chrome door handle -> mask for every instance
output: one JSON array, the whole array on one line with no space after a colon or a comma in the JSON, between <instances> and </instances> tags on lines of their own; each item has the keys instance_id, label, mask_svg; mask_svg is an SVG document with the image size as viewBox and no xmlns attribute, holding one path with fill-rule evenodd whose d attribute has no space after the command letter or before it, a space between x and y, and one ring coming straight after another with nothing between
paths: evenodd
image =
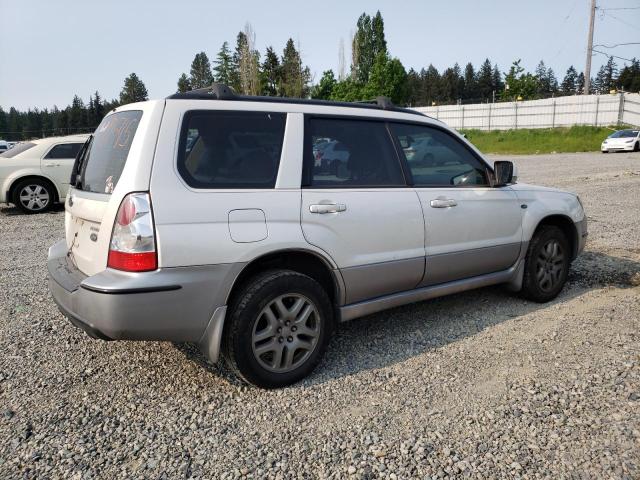
<instances>
[{"instance_id":1,"label":"chrome door handle","mask_svg":"<svg viewBox=\"0 0 640 480\"><path fill-rule=\"evenodd\" d=\"M457 201L453 199L435 199L431 200L430 205L433 208L446 208L453 207L457 206Z\"/></svg>"},{"instance_id":2,"label":"chrome door handle","mask_svg":"<svg viewBox=\"0 0 640 480\"><path fill-rule=\"evenodd\" d=\"M58 163L45 163L44 166L47 167L51 167L60 166L60 164Z\"/></svg>"},{"instance_id":3,"label":"chrome door handle","mask_svg":"<svg viewBox=\"0 0 640 480\"><path fill-rule=\"evenodd\" d=\"M336 213L346 211L346 205L342 204L315 204L309 206L309 211L312 213L324 214L329 213Z\"/></svg>"}]
</instances>

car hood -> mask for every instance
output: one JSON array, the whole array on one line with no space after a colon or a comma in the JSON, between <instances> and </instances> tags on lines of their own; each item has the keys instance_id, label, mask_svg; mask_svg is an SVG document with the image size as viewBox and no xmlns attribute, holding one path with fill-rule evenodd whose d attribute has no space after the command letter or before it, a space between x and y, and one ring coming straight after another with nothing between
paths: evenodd
<instances>
[{"instance_id":1,"label":"car hood","mask_svg":"<svg viewBox=\"0 0 640 480\"><path fill-rule=\"evenodd\" d=\"M636 139L635 137L622 137L620 138L608 138L602 143L606 142L608 146L609 145L625 144Z\"/></svg>"},{"instance_id":2,"label":"car hood","mask_svg":"<svg viewBox=\"0 0 640 480\"><path fill-rule=\"evenodd\" d=\"M575 193L565 191L560 189L524 183L517 183L511 186L511 188L516 191L523 192L529 191L538 192L544 192L565 194L576 195Z\"/></svg>"}]
</instances>

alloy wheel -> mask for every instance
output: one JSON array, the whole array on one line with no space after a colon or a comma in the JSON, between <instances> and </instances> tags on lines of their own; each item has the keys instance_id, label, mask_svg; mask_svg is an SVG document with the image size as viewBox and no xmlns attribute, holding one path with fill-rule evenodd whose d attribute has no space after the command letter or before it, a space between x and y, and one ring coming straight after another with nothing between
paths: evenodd
<instances>
[{"instance_id":1,"label":"alloy wheel","mask_svg":"<svg viewBox=\"0 0 640 480\"><path fill-rule=\"evenodd\" d=\"M540 251L536 260L536 276L540 289L546 292L552 291L562 280L565 264L565 255L561 243L555 239L548 240Z\"/></svg>"},{"instance_id":2,"label":"alloy wheel","mask_svg":"<svg viewBox=\"0 0 640 480\"><path fill-rule=\"evenodd\" d=\"M22 188L19 193L19 201L23 207L31 211L40 211L46 208L50 201L50 195L47 189L41 185L37 184L29 184Z\"/></svg>"},{"instance_id":3,"label":"alloy wheel","mask_svg":"<svg viewBox=\"0 0 640 480\"><path fill-rule=\"evenodd\" d=\"M318 310L312 301L305 296L295 293L290 293L280 296L271 301L262 309L255 322L252 334L252 348L255 358L262 367L269 371L277 373L284 373L294 370L305 362L313 352L318 342L321 323Z\"/></svg>"}]
</instances>

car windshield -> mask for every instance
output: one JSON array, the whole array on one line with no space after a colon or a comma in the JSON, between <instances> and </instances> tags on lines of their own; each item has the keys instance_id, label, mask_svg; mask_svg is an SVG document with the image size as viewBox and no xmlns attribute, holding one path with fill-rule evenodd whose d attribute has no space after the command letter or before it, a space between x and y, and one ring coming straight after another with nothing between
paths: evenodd
<instances>
[{"instance_id":1,"label":"car windshield","mask_svg":"<svg viewBox=\"0 0 640 480\"><path fill-rule=\"evenodd\" d=\"M25 151L37 145L31 142L25 142L17 144L12 148L6 151L0 155L1 158L12 158Z\"/></svg>"},{"instance_id":2,"label":"car windshield","mask_svg":"<svg viewBox=\"0 0 640 480\"><path fill-rule=\"evenodd\" d=\"M638 136L638 130L621 130L615 132L608 137L610 138L632 138Z\"/></svg>"}]
</instances>

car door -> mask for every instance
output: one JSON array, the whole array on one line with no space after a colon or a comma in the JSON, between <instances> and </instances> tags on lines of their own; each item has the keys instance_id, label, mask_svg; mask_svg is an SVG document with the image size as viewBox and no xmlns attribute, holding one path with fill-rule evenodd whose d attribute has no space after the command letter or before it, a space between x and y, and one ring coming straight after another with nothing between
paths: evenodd
<instances>
[{"instance_id":1,"label":"car door","mask_svg":"<svg viewBox=\"0 0 640 480\"><path fill-rule=\"evenodd\" d=\"M400 151L410 150L413 143L419 142L421 148L406 160L414 187L421 201L425 222L426 270L420 286L433 285L508 269L518 260L522 244L522 209L514 192L508 186L493 188L489 182L490 168L463 141L444 129L422 125L397 123L390 126Z\"/></svg>"},{"instance_id":2,"label":"car door","mask_svg":"<svg viewBox=\"0 0 640 480\"><path fill-rule=\"evenodd\" d=\"M302 230L307 241L325 251L338 266L345 282L347 304L391 293L412 289L420 282L424 272L424 223L419 200L412 188L407 186L401 165L385 123L381 121L334 117L306 117L305 122L305 147L301 214ZM313 145L320 138L327 138L341 146L343 154L334 156L330 169L314 160Z\"/></svg>"},{"instance_id":3,"label":"car door","mask_svg":"<svg viewBox=\"0 0 640 480\"><path fill-rule=\"evenodd\" d=\"M69 186L71 173L76 156L83 144L82 142L67 142L56 144L50 148L41 160L41 169L46 176L54 180L61 193L62 198L66 197Z\"/></svg>"}]
</instances>

